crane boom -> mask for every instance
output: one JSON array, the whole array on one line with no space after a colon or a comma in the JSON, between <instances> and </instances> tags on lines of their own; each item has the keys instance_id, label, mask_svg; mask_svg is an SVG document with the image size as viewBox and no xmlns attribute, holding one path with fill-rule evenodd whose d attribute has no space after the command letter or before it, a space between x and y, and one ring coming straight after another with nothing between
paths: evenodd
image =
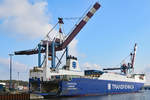
<instances>
[{"instance_id":1,"label":"crane boom","mask_svg":"<svg viewBox=\"0 0 150 100\"><path fill-rule=\"evenodd\" d=\"M131 68L135 67L134 66L135 58L136 54L137 44L135 43L133 55L131 56L133 56L131 62Z\"/></svg>"},{"instance_id":2,"label":"crane boom","mask_svg":"<svg viewBox=\"0 0 150 100\"><path fill-rule=\"evenodd\" d=\"M102 70L120 70L122 68L105 68Z\"/></svg>"},{"instance_id":3,"label":"crane boom","mask_svg":"<svg viewBox=\"0 0 150 100\"><path fill-rule=\"evenodd\" d=\"M88 21L100 7L101 6L97 1L90 10L83 18L79 23L79 24L76 25L76 26L71 33L63 43L62 42L61 49L67 48L66 47L74 38L80 31L85 25Z\"/></svg>"},{"instance_id":4,"label":"crane boom","mask_svg":"<svg viewBox=\"0 0 150 100\"><path fill-rule=\"evenodd\" d=\"M85 25L88 21L100 7L101 6L97 1L93 6L83 18L75 27L70 34L64 41L65 42L63 42L59 45L56 47L55 51L59 51L65 49L68 45L75 37ZM17 51L16 50L15 55L27 55L38 54L39 53L38 49L31 49L29 50ZM40 53L44 53L46 49L42 49L40 52ZM51 50L51 45L52 41L48 41L51 43L49 43L50 47L49 47ZM46 46L45 44L44 46ZM50 52L51 54L51 51Z\"/></svg>"}]
</instances>

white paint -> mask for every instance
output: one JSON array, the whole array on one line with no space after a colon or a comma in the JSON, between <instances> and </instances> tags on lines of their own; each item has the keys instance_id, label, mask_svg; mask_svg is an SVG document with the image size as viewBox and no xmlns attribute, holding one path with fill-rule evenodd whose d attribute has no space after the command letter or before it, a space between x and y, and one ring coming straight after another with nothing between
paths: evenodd
<instances>
[{"instance_id":1,"label":"white paint","mask_svg":"<svg viewBox=\"0 0 150 100\"><path fill-rule=\"evenodd\" d=\"M129 77L125 75L121 75L116 73L105 73L101 75L98 79L101 80L123 81L123 82L140 82L140 83L145 83L146 80L145 80L145 78L144 78L144 80L140 80L139 77L137 77L138 75L135 75L133 73L134 77ZM145 76L144 77L145 77Z\"/></svg>"},{"instance_id":2,"label":"white paint","mask_svg":"<svg viewBox=\"0 0 150 100\"><path fill-rule=\"evenodd\" d=\"M95 8L91 8L90 12L93 14L97 11L96 10Z\"/></svg>"},{"instance_id":3,"label":"white paint","mask_svg":"<svg viewBox=\"0 0 150 100\"><path fill-rule=\"evenodd\" d=\"M91 19L87 16L85 16L83 20L86 22L88 22L89 19Z\"/></svg>"},{"instance_id":4,"label":"white paint","mask_svg":"<svg viewBox=\"0 0 150 100\"><path fill-rule=\"evenodd\" d=\"M107 87L108 85L108 90L111 90L111 84L109 82L108 84Z\"/></svg>"}]
</instances>

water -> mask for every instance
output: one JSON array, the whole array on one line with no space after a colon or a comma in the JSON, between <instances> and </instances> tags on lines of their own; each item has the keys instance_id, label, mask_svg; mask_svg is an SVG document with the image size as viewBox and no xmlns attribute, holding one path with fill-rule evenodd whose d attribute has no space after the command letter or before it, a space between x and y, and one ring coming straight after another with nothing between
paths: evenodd
<instances>
[{"instance_id":1,"label":"water","mask_svg":"<svg viewBox=\"0 0 150 100\"><path fill-rule=\"evenodd\" d=\"M141 91L143 92L135 93L121 94L106 95L100 96L89 96L75 97L70 97L60 98L56 98L44 99L47 100L150 100L150 91Z\"/></svg>"}]
</instances>

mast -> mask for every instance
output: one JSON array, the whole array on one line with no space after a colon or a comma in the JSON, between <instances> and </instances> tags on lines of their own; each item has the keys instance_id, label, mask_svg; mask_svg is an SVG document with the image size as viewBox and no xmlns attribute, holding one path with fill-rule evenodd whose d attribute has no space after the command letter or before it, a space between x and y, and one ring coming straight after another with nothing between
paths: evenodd
<instances>
[{"instance_id":1,"label":"mast","mask_svg":"<svg viewBox=\"0 0 150 100\"><path fill-rule=\"evenodd\" d=\"M134 69L134 66L136 54L137 44L135 43L134 49L131 59L132 57L131 62L131 68Z\"/></svg>"}]
</instances>

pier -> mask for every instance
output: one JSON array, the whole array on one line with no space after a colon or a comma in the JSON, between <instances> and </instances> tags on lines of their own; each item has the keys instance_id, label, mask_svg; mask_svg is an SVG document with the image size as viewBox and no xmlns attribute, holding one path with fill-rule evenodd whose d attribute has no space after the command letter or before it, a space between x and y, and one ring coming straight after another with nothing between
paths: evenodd
<instances>
[{"instance_id":1,"label":"pier","mask_svg":"<svg viewBox=\"0 0 150 100\"><path fill-rule=\"evenodd\" d=\"M30 100L30 94L1 94L0 96L0 100Z\"/></svg>"}]
</instances>

